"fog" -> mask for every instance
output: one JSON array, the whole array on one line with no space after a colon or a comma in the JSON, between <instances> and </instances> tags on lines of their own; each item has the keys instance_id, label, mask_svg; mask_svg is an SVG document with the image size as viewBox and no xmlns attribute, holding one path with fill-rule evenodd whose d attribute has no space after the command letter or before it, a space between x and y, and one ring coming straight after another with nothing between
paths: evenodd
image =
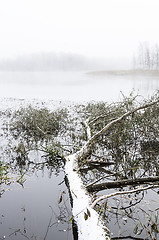
<instances>
[{"instance_id":1,"label":"fog","mask_svg":"<svg viewBox=\"0 0 159 240\"><path fill-rule=\"evenodd\" d=\"M139 43L145 41L152 43L159 42L158 26L159 18L158 12L159 6L159 1L157 0L87 0L76 1L74 0L24 0L7 0L5 1L0 1L0 30L1 36L0 43L0 59L14 59L20 56L27 56L34 53L50 53L74 55L75 54L96 60L101 59L106 59L107 64L103 65L106 67L123 63L123 68L127 63L131 64L132 57ZM79 63L84 65L83 61ZM28 61L24 60L24 64Z\"/></svg>"},{"instance_id":2,"label":"fog","mask_svg":"<svg viewBox=\"0 0 159 240\"><path fill-rule=\"evenodd\" d=\"M81 71L98 70L123 69L132 68L132 66L131 61L127 61L127 59L118 60L102 58L93 58L87 57L77 54L56 53L54 52L40 52L38 53L31 53L33 54L19 56L13 59L4 59L0 61L0 71Z\"/></svg>"},{"instance_id":3,"label":"fog","mask_svg":"<svg viewBox=\"0 0 159 240\"><path fill-rule=\"evenodd\" d=\"M95 81L90 77L84 75L87 71L100 70L124 70L133 68L133 57L140 43L145 41L153 45L159 42L158 26L159 18L158 10L159 4L159 0L66 0L22 0L7 0L5 1L0 1L0 32L1 36L0 41L0 93L0 97L42 97L44 96L59 99L67 99L70 95L73 100L79 95L79 99L84 98L81 94L85 95L86 100L102 99L107 100L105 92L107 88L107 95L117 95L128 85L124 85L122 81L117 83L111 79L109 75L104 81L99 80L99 76ZM132 90L134 81L132 81L125 91L129 94ZM155 80L155 87L151 92L158 88L158 84ZM137 85L136 90L143 88ZM61 75L55 74L61 71ZM81 71L83 75L77 75ZM67 72L71 74L62 74ZM97 85L99 89L97 93ZM56 85L58 80L58 86ZM16 73L20 75L13 74Z\"/></svg>"}]
</instances>

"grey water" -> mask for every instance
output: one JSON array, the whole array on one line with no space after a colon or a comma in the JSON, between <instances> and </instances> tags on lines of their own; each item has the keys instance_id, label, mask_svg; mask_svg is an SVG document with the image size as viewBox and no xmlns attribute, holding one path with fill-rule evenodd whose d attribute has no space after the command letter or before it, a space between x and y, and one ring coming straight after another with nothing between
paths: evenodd
<instances>
[{"instance_id":1,"label":"grey water","mask_svg":"<svg viewBox=\"0 0 159 240\"><path fill-rule=\"evenodd\" d=\"M63 239L69 240L73 239L70 221L71 215L71 208L69 202L69 198L64 180L64 174L62 169L57 176L53 170L51 176L48 168L44 169L38 169L38 171L28 172L27 178L23 187L16 183L7 187L7 191L1 196L0 203L0 239L19 240L27 239L34 240L59 240ZM106 101L108 102L117 101L122 97L121 92L127 97L133 90L144 97L148 97L155 93L159 88L159 78L155 77L135 76L121 76L103 75L105 76L87 74L86 72L0 72L0 90L1 108L12 108L17 109L21 104L21 99L25 99L31 102L35 99L44 100L62 101L63 103L66 101L78 102L87 101ZM62 192L65 192L63 202L59 205L59 200ZM0 144L4 145L0 138Z\"/></svg>"},{"instance_id":2,"label":"grey water","mask_svg":"<svg viewBox=\"0 0 159 240\"><path fill-rule=\"evenodd\" d=\"M25 239L33 239L39 240L50 239L73 239L71 228L71 224L68 224L69 220L71 217L71 212L69 204L69 199L67 194L67 190L65 184L59 186L58 184L63 181L63 176L62 172L57 178L54 174L49 178L46 170L43 177L42 175L42 171L39 170L35 176L35 174L29 177L25 183L23 189L19 184L12 185L8 191L3 194L0 200L0 239L20 240ZM61 192L65 190L65 203L58 204Z\"/></svg>"},{"instance_id":3,"label":"grey water","mask_svg":"<svg viewBox=\"0 0 159 240\"><path fill-rule=\"evenodd\" d=\"M111 102L114 101L118 101L121 96L121 90L124 95L129 95L134 88L135 93L141 94L142 96L146 97L154 94L157 89L159 89L159 77L153 76L152 77L148 76L123 76L107 75L107 74L103 76L99 75L88 74L87 72L0 72L0 98L9 98L38 99L49 99L63 101L67 100L79 102L84 101L107 101Z\"/></svg>"}]
</instances>

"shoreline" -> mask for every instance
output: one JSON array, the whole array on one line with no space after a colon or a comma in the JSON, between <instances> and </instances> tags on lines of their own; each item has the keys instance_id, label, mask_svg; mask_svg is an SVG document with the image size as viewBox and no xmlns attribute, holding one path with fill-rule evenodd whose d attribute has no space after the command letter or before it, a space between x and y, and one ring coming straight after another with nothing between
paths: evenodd
<instances>
[{"instance_id":1,"label":"shoreline","mask_svg":"<svg viewBox=\"0 0 159 240\"><path fill-rule=\"evenodd\" d=\"M103 76L107 75L120 76L129 76L127 75L136 76L140 75L143 76L154 76L159 77L159 70L150 70L134 69L131 69L127 70L104 70L94 71L90 71L86 72L86 74L94 76Z\"/></svg>"}]
</instances>

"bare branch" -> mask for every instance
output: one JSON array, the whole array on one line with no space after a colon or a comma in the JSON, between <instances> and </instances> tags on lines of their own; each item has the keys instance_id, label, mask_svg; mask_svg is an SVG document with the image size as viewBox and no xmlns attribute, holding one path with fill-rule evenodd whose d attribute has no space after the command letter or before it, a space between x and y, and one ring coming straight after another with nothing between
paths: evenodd
<instances>
[{"instance_id":1,"label":"bare branch","mask_svg":"<svg viewBox=\"0 0 159 240\"><path fill-rule=\"evenodd\" d=\"M122 187L130 185L142 184L155 182L159 181L159 176L155 177L140 178L134 179L126 179L118 181L113 181L97 184L92 186L88 186L87 188L88 192L100 191L108 188L115 188Z\"/></svg>"},{"instance_id":2,"label":"bare branch","mask_svg":"<svg viewBox=\"0 0 159 240\"><path fill-rule=\"evenodd\" d=\"M133 189L135 190L123 191L116 192L106 195L104 195L95 200L92 204L91 207L94 208L97 203L105 199L107 199L114 196L126 194L130 194L146 190L159 187L158 185L152 185L154 186L150 186L141 188Z\"/></svg>"},{"instance_id":3,"label":"bare branch","mask_svg":"<svg viewBox=\"0 0 159 240\"><path fill-rule=\"evenodd\" d=\"M153 105L154 105L159 102L159 99L155 101L144 105L134 109L128 112L127 112L118 118L114 120L113 120L109 123L102 129L90 138L89 141L90 142L94 141L96 139L103 134L111 127L115 124L121 121L132 114L140 110L145 109Z\"/></svg>"},{"instance_id":4,"label":"bare branch","mask_svg":"<svg viewBox=\"0 0 159 240\"><path fill-rule=\"evenodd\" d=\"M46 134L36 123L36 127L43 135L47 135Z\"/></svg>"},{"instance_id":5,"label":"bare branch","mask_svg":"<svg viewBox=\"0 0 159 240\"><path fill-rule=\"evenodd\" d=\"M99 116L89 122L89 125L92 125L100 119L103 118L107 117L107 115L103 115L103 114Z\"/></svg>"},{"instance_id":6,"label":"bare branch","mask_svg":"<svg viewBox=\"0 0 159 240\"><path fill-rule=\"evenodd\" d=\"M104 118L108 116L108 112L106 116L106 114L102 114L93 119L94 120L89 121L89 124L90 126L96 123L99 119ZM107 108L108 108L112 105L114 104L112 103L108 105Z\"/></svg>"}]
</instances>

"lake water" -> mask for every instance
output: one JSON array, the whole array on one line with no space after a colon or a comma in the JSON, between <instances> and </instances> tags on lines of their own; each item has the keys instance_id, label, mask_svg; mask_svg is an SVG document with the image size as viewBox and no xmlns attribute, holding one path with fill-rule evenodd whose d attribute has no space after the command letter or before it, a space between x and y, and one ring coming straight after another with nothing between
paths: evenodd
<instances>
[{"instance_id":1,"label":"lake water","mask_svg":"<svg viewBox=\"0 0 159 240\"><path fill-rule=\"evenodd\" d=\"M18 163L14 148L18 145L18 140L15 140L7 130L5 130L5 124L9 123L11 116L7 114L13 112L21 107L25 107L31 104L35 107L44 107L43 101L35 100L22 100L10 98L6 99L1 98L0 103L0 161L7 163L11 163L12 167L9 174L10 178L14 180L18 178L19 174L24 173L24 177L25 181L23 185L19 184L16 182L9 185L0 184L0 194L4 187L5 191L0 198L0 239L17 240L29 239L30 240L51 240L53 239L58 240L62 239L71 240L73 239L72 228L72 224L68 222L72 215L68 191L64 179L65 175L63 169L63 164L60 163L54 168L51 163L40 164L45 161L45 153L40 151L30 151L28 156L29 160L35 163L28 166L27 164ZM49 101L45 104L53 110L60 106L57 102ZM64 191L62 202L58 203L62 193Z\"/></svg>"},{"instance_id":2,"label":"lake water","mask_svg":"<svg viewBox=\"0 0 159 240\"><path fill-rule=\"evenodd\" d=\"M154 77L137 75L133 76L129 75L125 76L117 75L94 75L88 74L84 72L0 72L0 97L4 97L6 98L10 97L14 98L45 99L59 100L82 101L88 101L92 100L103 101L117 101L121 96L121 90L125 95L129 95L132 90L135 89L135 92L140 94L144 96L148 96L153 94L159 87L159 77L154 76Z\"/></svg>"},{"instance_id":3,"label":"lake water","mask_svg":"<svg viewBox=\"0 0 159 240\"><path fill-rule=\"evenodd\" d=\"M29 177L24 185L24 188L17 184L14 185L12 184L9 191L5 192L0 201L0 239L19 240L27 239L34 240L43 240L45 239L49 240L56 239L54 240L63 239L73 239L72 235L71 226L68 222L71 217L71 212L69 203L69 199L66 187L64 182L62 186L57 185L63 181L64 173L61 173L57 178L53 173L50 179L46 170L43 176L42 171L38 171L37 173ZM65 203L58 204L59 198L62 191L66 192L65 197Z\"/></svg>"},{"instance_id":4,"label":"lake water","mask_svg":"<svg viewBox=\"0 0 159 240\"><path fill-rule=\"evenodd\" d=\"M53 170L50 177L50 172L47 168L43 170L39 168L37 172L34 168L29 171L23 188L16 183L10 186L11 190L4 193L0 200L0 239L19 240L27 239L34 240L57 240L66 239L73 240L71 225L67 223L71 217L71 211L67 189L65 183L60 184L64 178L64 174L62 170L57 177ZM84 72L59 72L55 73L43 72L0 72L0 91L1 105L0 109L4 110L8 108L16 109L25 103L19 99L26 99L32 103L34 102L33 99L46 100L52 100L59 104L58 101L70 101L74 102L91 101L118 101L121 96L121 90L125 95L129 95L133 89L138 93L145 97L149 96L156 92L159 88L159 78L155 77L132 76L94 75L88 74ZM65 192L64 196L64 200L60 206L58 202L63 191ZM2 146L4 139L0 134L1 154L3 150ZM51 102L53 108L54 107L52 102Z\"/></svg>"}]
</instances>

